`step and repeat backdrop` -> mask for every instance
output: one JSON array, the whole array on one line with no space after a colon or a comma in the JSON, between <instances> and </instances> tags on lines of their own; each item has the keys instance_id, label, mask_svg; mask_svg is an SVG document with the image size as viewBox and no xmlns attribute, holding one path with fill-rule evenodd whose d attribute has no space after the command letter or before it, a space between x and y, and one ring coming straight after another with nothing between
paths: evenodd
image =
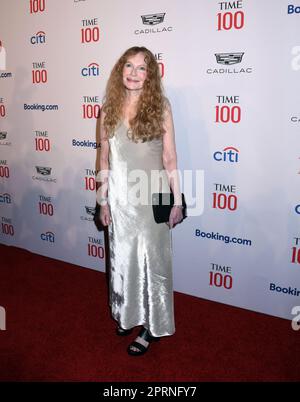
<instances>
[{"instance_id":1,"label":"step and repeat backdrop","mask_svg":"<svg viewBox=\"0 0 300 402\"><path fill-rule=\"evenodd\" d=\"M178 159L182 182L189 206L189 218L172 230L175 290L207 299L292 320L300 302L300 2L280 0L240 0L236 1L196 0L109 0L11 0L0 3L0 242L87 268L105 271L105 235L94 223L99 152L98 126L105 86L114 63L127 48L135 45L148 47L155 55L160 66L165 90L173 109Z\"/></svg>"}]
</instances>

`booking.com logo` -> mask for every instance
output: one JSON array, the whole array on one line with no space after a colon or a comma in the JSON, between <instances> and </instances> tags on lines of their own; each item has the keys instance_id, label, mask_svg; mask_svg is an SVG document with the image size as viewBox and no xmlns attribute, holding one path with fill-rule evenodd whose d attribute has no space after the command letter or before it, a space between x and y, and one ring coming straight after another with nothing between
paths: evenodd
<instances>
[{"instance_id":1,"label":"booking.com logo","mask_svg":"<svg viewBox=\"0 0 300 402\"><path fill-rule=\"evenodd\" d=\"M287 6L289 7L288 8L287 13L290 14L300 14L300 6L296 6L291 4Z\"/></svg>"},{"instance_id":2,"label":"booking.com logo","mask_svg":"<svg viewBox=\"0 0 300 402\"><path fill-rule=\"evenodd\" d=\"M111 199L110 202L125 206L130 203L130 205L148 205L149 201L149 194L158 193L158 184L161 180L164 184L167 178L174 183L174 188L173 193L177 192L175 186L179 185L181 191L184 195L187 206L187 216L200 216L204 210L204 171L199 169L193 170L183 170L183 175L179 169L174 169L171 173L164 169L152 169L150 175L144 169L131 169L128 173L127 162L121 162L122 166L116 173L108 169L99 171L96 177L96 181L101 184L98 189L96 195L96 200L99 205L106 203L106 200L102 201L103 196L108 190L110 179L117 188L125 188L118 200Z\"/></svg>"},{"instance_id":3,"label":"booking.com logo","mask_svg":"<svg viewBox=\"0 0 300 402\"><path fill-rule=\"evenodd\" d=\"M0 330L6 330L6 311L4 307L0 306Z\"/></svg>"},{"instance_id":4,"label":"booking.com logo","mask_svg":"<svg viewBox=\"0 0 300 402\"><path fill-rule=\"evenodd\" d=\"M2 46L2 42L0 39L0 70L6 70L6 51L3 45Z\"/></svg>"}]
</instances>

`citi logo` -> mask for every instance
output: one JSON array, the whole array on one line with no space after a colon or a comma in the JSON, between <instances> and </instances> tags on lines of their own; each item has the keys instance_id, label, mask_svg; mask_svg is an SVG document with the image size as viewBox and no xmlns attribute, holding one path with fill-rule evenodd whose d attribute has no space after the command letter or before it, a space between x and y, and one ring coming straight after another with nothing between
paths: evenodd
<instances>
[{"instance_id":1,"label":"citi logo","mask_svg":"<svg viewBox=\"0 0 300 402\"><path fill-rule=\"evenodd\" d=\"M287 13L290 14L300 14L300 6L288 5Z\"/></svg>"},{"instance_id":2,"label":"citi logo","mask_svg":"<svg viewBox=\"0 0 300 402\"><path fill-rule=\"evenodd\" d=\"M37 44L42 44L46 43L46 35L44 31L40 31L38 32L30 38L30 43L34 45Z\"/></svg>"},{"instance_id":3,"label":"citi logo","mask_svg":"<svg viewBox=\"0 0 300 402\"><path fill-rule=\"evenodd\" d=\"M94 63L90 63L87 67L82 68L81 72L82 76L86 77L95 76L99 76L99 64L92 62Z\"/></svg>"},{"instance_id":4,"label":"citi logo","mask_svg":"<svg viewBox=\"0 0 300 402\"><path fill-rule=\"evenodd\" d=\"M217 151L213 154L213 158L217 161L219 162L221 161L233 163L238 163L239 154L239 150L237 148L233 147L226 147L221 151Z\"/></svg>"},{"instance_id":5,"label":"citi logo","mask_svg":"<svg viewBox=\"0 0 300 402\"><path fill-rule=\"evenodd\" d=\"M244 54L244 52L239 52L235 53L217 53L215 54L216 60L218 64L229 65L237 64L241 62Z\"/></svg>"},{"instance_id":6,"label":"citi logo","mask_svg":"<svg viewBox=\"0 0 300 402\"><path fill-rule=\"evenodd\" d=\"M11 199L11 195L7 193L3 193L5 194L0 194L0 204L11 204L12 200Z\"/></svg>"},{"instance_id":7,"label":"citi logo","mask_svg":"<svg viewBox=\"0 0 300 402\"><path fill-rule=\"evenodd\" d=\"M47 231L46 233L42 233L40 236L42 240L47 242L54 243L55 241L55 236L53 232Z\"/></svg>"},{"instance_id":8,"label":"citi logo","mask_svg":"<svg viewBox=\"0 0 300 402\"><path fill-rule=\"evenodd\" d=\"M146 25L151 25L151 26L159 24L163 22L166 13L158 13L154 14L144 15L141 16L143 24Z\"/></svg>"}]
</instances>

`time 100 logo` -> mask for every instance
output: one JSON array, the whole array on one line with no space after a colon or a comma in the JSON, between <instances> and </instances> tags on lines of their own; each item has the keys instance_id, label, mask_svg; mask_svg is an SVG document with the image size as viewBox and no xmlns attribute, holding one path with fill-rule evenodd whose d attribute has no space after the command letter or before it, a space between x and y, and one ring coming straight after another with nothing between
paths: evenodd
<instances>
[{"instance_id":1,"label":"time 100 logo","mask_svg":"<svg viewBox=\"0 0 300 402\"><path fill-rule=\"evenodd\" d=\"M245 16L243 11L235 11L242 8L242 0L236 1L225 1L219 2L220 10L226 12L219 12L217 15L217 31L235 29L239 30L243 28L245 24Z\"/></svg>"},{"instance_id":2,"label":"time 100 logo","mask_svg":"<svg viewBox=\"0 0 300 402\"><path fill-rule=\"evenodd\" d=\"M45 0L30 0L30 13L32 14L45 11Z\"/></svg>"}]
</instances>

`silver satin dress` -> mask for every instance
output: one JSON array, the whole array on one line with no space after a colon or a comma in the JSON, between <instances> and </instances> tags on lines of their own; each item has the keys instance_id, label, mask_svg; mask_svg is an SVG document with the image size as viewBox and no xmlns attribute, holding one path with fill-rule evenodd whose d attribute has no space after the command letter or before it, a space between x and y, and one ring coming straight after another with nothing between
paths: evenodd
<instances>
[{"instance_id":1,"label":"silver satin dress","mask_svg":"<svg viewBox=\"0 0 300 402\"><path fill-rule=\"evenodd\" d=\"M109 165L110 171L108 183L108 200L110 207L112 222L108 227L110 259L109 282L109 302L113 317L123 329L128 329L142 325L149 330L150 334L157 337L172 335L175 331L173 293L172 250L171 231L166 223L157 224L154 220L151 203L151 193L160 191L165 192L170 192L167 176L162 164L162 139L155 139L151 141L134 143L127 135L127 127L121 121L116 129L113 137L109 139ZM153 171L160 172L160 181L155 175L151 177ZM140 197L141 193L143 202L137 203L134 197ZM141 179L137 179L134 173ZM128 201L127 205L124 199Z\"/></svg>"}]
</instances>

